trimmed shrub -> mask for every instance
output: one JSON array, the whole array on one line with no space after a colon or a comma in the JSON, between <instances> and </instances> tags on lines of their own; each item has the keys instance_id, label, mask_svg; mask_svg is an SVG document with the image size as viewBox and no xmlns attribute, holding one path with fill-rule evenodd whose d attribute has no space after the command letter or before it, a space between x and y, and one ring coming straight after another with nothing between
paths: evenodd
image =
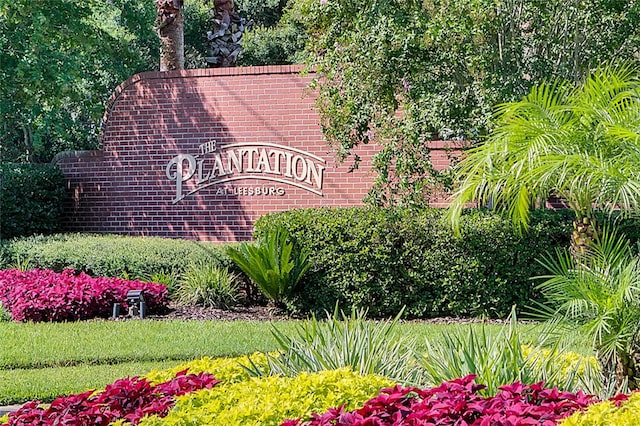
<instances>
[{"instance_id":1,"label":"trimmed shrub","mask_svg":"<svg viewBox=\"0 0 640 426\"><path fill-rule=\"evenodd\" d=\"M21 236L26 236L34 234L51 234L60 230L60 219L63 209L63 202L66 195L64 175L57 166L46 164L0 164L0 240Z\"/></svg>"},{"instance_id":2,"label":"trimmed shrub","mask_svg":"<svg viewBox=\"0 0 640 426\"><path fill-rule=\"evenodd\" d=\"M225 256L221 247L211 243L152 237L137 237L114 235L77 234L59 234L48 236L36 236L5 242L3 246L4 256L4 265L15 264L27 260L32 268L49 269L59 272L66 269L82 271L92 276L103 276L107 277L122 276L139 279L150 280L154 275L162 272L177 275L183 273L190 263L204 262L238 271L234 264Z\"/></svg>"},{"instance_id":3,"label":"trimmed shrub","mask_svg":"<svg viewBox=\"0 0 640 426\"><path fill-rule=\"evenodd\" d=\"M535 211L528 234L519 235L510 222L486 211L475 210L462 216L461 237L457 238L441 218L442 210L430 209L420 211L359 207L342 208L302 209L262 216L256 223L256 236L260 237L269 229L284 227L299 246L309 251L313 266L299 285L297 295L291 299L290 307L300 312L314 312L331 311L338 302L341 309L366 308L372 317L392 317L405 305L405 317L422 318L445 316L475 316L506 317L514 304L523 307L539 297L530 278L546 271L536 260L545 251L568 245L571 226L571 211Z\"/></svg>"},{"instance_id":4,"label":"trimmed shrub","mask_svg":"<svg viewBox=\"0 0 640 426\"><path fill-rule=\"evenodd\" d=\"M0 303L8 310L15 321L71 321L110 316L114 302L125 304L127 291L133 289L140 289L145 291L145 299L149 313L158 313L166 309L168 301L166 287L158 284L136 281L129 281L118 278L92 278L83 273L76 274L71 269L58 273L48 270L37 270L23 271L13 269L0 271Z\"/></svg>"}]
</instances>

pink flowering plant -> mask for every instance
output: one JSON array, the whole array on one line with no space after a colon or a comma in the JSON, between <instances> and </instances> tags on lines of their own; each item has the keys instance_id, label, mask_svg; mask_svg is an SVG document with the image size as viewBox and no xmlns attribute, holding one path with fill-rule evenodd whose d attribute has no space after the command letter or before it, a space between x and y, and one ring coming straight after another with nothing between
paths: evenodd
<instances>
[{"instance_id":1,"label":"pink flowering plant","mask_svg":"<svg viewBox=\"0 0 640 426\"><path fill-rule=\"evenodd\" d=\"M128 290L137 289L144 290L148 313L160 312L166 308L168 303L168 295L166 286L154 283L102 277L93 278L82 272L77 273L72 270L66 270L60 273L49 270L36 269L25 271L12 269L0 271L0 303L9 312L15 321L55 322L81 320L99 317L109 317L114 303L121 303L126 309L126 295Z\"/></svg>"},{"instance_id":2,"label":"pink flowering plant","mask_svg":"<svg viewBox=\"0 0 640 426\"><path fill-rule=\"evenodd\" d=\"M574 393L545 388L542 383L527 385L517 382L510 385L500 387L500 391L494 396L489 397L481 396L478 392L486 387L475 383L473 374L465 377L442 383L440 386L428 389L398 386L382 390L380 395L366 402L362 408L349 412L344 411L344 407L332 409L322 414L314 414L310 420L287 420L280 426L401 426L439 425L498 426L535 425L549 426L556 425L559 420L598 401L594 396L585 394L581 391Z\"/></svg>"},{"instance_id":3,"label":"pink flowering plant","mask_svg":"<svg viewBox=\"0 0 640 426\"><path fill-rule=\"evenodd\" d=\"M146 379L137 377L120 379L109 385L101 392L88 391L83 393L57 398L47 407L41 406L40 401L32 401L25 404L17 411L9 414L7 422L1 426L51 426L55 425L78 426L106 426L117 420L123 419L135 426L144 417L150 415L164 417L175 404L175 397L198 390L211 388L220 382L209 373L189 374L183 370L169 381L154 386Z\"/></svg>"}]
</instances>

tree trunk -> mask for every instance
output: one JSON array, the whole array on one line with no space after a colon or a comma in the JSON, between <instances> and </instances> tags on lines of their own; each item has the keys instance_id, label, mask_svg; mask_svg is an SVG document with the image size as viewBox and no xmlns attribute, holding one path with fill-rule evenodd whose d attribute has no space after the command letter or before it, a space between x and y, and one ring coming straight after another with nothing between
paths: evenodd
<instances>
[{"instance_id":1,"label":"tree trunk","mask_svg":"<svg viewBox=\"0 0 640 426\"><path fill-rule=\"evenodd\" d=\"M581 257L585 255L587 249L594 239L597 231L596 225L596 221L590 217L586 216L578 216L573 223L573 230L571 238L571 245L570 249L573 256L576 261Z\"/></svg>"},{"instance_id":2,"label":"tree trunk","mask_svg":"<svg viewBox=\"0 0 640 426\"><path fill-rule=\"evenodd\" d=\"M628 391L634 391L638 389L638 381L640 378L638 372L638 367L634 360L635 356L624 353L619 353L616 357L616 364L614 374L616 389L621 390L626 381L628 387Z\"/></svg>"},{"instance_id":3,"label":"tree trunk","mask_svg":"<svg viewBox=\"0 0 640 426\"><path fill-rule=\"evenodd\" d=\"M245 30L245 20L239 16L233 0L213 0L214 7L211 9L213 30L208 32L208 53L206 59L209 67L232 67L236 66L238 56L242 49L240 42Z\"/></svg>"},{"instance_id":4,"label":"tree trunk","mask_svg":"<svg viewBox=\"0 0 640 426\"><path fill-rule=\"evenodd\" d=\"M183 5L183 0L156 0L157 16L155 24L161 41L160 52L160 71L180 70L184 69L184 28Z\"/></svg>"}]
</instances>

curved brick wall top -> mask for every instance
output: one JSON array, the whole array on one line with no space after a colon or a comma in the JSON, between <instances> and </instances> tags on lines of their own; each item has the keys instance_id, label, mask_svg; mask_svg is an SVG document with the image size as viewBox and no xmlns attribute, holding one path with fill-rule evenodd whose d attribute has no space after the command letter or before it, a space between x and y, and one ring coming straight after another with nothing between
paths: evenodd
<instances>
[{"instance_id":1,"label":"curved brick wall top","mask_svg":"<svg viewBox=\"0 0 640 426\"><path fill-rule=\"evenodd\" d=\"M251 239L254 221L262 214L300 207L343 206L360 205L372 179L369 168L373 147L366 146L357 153L364 159L360 168L350 173L348 164L337 164L321 133L318 116L313 108L314 94L306 88L312 76L302 76L298 66L257 67L141 73L132 77L117 88L105 113L99 152L64 153L55 159L68 179L69 200L67 204L64 224L67 231L102 232L219 241Z\"/></svg>"}]
</instances>

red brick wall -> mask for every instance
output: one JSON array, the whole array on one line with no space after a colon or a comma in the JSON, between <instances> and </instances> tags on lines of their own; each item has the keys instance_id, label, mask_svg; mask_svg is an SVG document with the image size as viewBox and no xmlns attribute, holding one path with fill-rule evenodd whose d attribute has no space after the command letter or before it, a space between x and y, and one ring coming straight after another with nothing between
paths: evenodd
<instances>
[{"instance_id":1,"label":"red brick wall","mask_svg":"<svg viewBox=\"0 0 640 426\"><path fill-rule=\"evenodd\" d=\"M373 179L370 166L375 147L366 145L357 152L363 160L358 170L350 172L347 164L338 164L322 136L318 117L313 108L314 93L307 88L311 76L302 76L296 65L221 69L205 69L159 73L153 72L133 76L116 90L105 114L99 151L63 153L55 159L68 179L69 200L66 206L64 224L66 231L130 234L217 241L244 240L251 238L254 221L263 214L295 208L360 205ZM227 170L220 177L246 178L219 183L204 179L215 164L213 152L198 154L201 145L215 140L217 153L230 145L259 150L259 144L269 144L271 167L263 161L261 169L272 173L247 172L247 159L243 164L244 174ZM179 154L190 155L193 161L203 160L201 184L196 183L197 173L182 184L182 195L195 191L176 202L177 182L170 179L177 172L175 163L167 172L167 165ZM311 161L323 166L321 189L311 175L304 183L285 177L285 170L275 170L278 159L284 164L293 159L297 168L293 173L302 178L303 169L312 167ZM446 162L446 155L441 151L433 151L435 163ZM250 188L256 193L256 188L267 189L268 195L249 195ZM292 151L285 155L282 146L306 152ZM245 155L255 155L253 161L258 162L260 150ZM186 160L180 163L188 170L190 164ZM225 165L231 165L231 161L221 157Z\"/></svg>"}]
</instances>

